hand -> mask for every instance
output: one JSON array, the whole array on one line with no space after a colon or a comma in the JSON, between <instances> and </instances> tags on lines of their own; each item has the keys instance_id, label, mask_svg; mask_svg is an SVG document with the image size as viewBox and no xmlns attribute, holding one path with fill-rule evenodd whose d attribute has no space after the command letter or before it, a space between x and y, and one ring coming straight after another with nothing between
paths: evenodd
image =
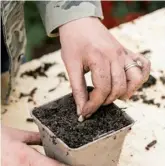
<instances>
[{"instance_id":1,"label":"hand","mask_svg":"<svg viewBox=\"0 0 165 166\"><path fill-rule=\"evenodd\" d=\"M2 166L30 166L42 166L40 165L49 166L64 166L64 165L39 153L35 150L31 148L27 145L25 144L38 145L41 143L39 133L34 132L24 131L3 126L2 129L2 138L1 136L2 142Z\"/></svg>"},{"instance_id":2,"label":"hand","mask_svg":"<svg viewBox=\"0 0 165 166\"><path fill-rule=\"evenodd\" d=\"M130 98L133 93L147 80L149 75L150 69L150 62L141 55L134 54L130 51L125 49L109 32L103 24L97 18L87 17L89 18L84 18L70 22L60 27L60 39L62 47L62 58L65 64L70 80L74 97L77 105L77 110L78 114L83 116L88 117L93 113L103 104L108 104L119 98L124 99ZM84 75L87 71L91 71L92 83L93 81L94 89L88 96ZM131 68L125 72L124 67L128 64L135 62L136 61L141 62L143 68L135 67Z\"/></svg>"}]
</instances>

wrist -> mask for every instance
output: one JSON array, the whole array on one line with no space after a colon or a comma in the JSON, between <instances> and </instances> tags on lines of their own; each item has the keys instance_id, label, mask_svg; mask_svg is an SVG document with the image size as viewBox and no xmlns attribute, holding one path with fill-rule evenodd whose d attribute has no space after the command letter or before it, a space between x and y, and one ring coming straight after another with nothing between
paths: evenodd
<instances>
[{"instance_id":1,"label":"wrist","mask_svg":"<svg viewBox=\"0 0 165 166\"><path fill-rule=\"evenodd\" d=\"M59 32L60 34L64 31L69 28L70 29L72 29L76 27L81 27L81 28L87 25L92 24L96 22L100 22L100 19L96 17L86 17L82 18L79 19L75 20L74 20L62 25L62 26L59 27Z\"/></svg>"}]
</instances>

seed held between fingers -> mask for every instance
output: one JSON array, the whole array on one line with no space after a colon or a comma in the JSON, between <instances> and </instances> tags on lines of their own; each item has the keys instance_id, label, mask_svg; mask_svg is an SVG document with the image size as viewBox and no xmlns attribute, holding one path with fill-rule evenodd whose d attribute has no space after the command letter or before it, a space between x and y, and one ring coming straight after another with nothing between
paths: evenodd
<instances>
[{"instance_id":1,"label":"seed held between fingers","mask_svg":"<svg viewBox=\"0 0 165 166\"><path fill-rule=\"evenodd\" d=\"M78 119L79 122L83 122L85 119L81 114Z\"/></svg>"}]
</instances>

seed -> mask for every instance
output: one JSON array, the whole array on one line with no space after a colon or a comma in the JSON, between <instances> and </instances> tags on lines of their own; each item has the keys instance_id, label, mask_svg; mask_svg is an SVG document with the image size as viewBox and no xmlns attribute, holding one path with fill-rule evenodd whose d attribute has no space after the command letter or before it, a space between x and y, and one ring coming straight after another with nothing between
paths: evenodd
<instances>
[{"instance_id":1,"label":"seed","mask_svg":"<svg viewBox=\"0 0 165 166\"><path fill-rule=\"evenodd\" d=\"M81 114L78 119L79 122L83 122L84 120L84 118Z\"/></svg>"}]
</instances>

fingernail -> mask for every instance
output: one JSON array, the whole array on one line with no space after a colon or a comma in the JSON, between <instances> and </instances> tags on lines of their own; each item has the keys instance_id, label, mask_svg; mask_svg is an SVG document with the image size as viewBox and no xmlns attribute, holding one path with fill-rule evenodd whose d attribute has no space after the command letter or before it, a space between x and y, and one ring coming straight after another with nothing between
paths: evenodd
<instances>
[{"instance_id":1,"label":"fingernail","mask_svg":"<svg viewBox=\"0 0 165 166\"><path fill-rule=\"evenodd\" d=\"M81 110L78 104L77 107L77 115L79 116L81 114Z\"/></svg>"},{"instance_id":2,"label":"fingernail","mask_svg":"<svg viewBox=\"0 0 165 166\"><path fill-rule=\"evenodd\" d=\"M83 122L85 120L83 116L81 114L78 119L79 122Z\"/></svg>"}]
</instances>

